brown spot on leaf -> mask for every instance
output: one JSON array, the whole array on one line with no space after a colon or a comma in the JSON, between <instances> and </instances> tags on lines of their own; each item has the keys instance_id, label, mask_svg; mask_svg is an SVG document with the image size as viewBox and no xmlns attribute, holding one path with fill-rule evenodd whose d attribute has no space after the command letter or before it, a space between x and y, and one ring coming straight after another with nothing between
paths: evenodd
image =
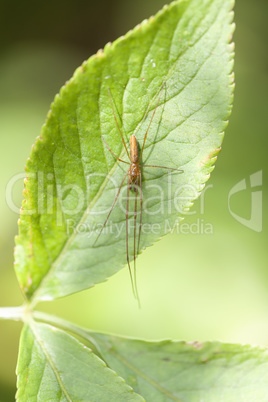
<instances>
[{"instance_id":1,"label":"brown spot on leaf","mask_svg":"<svg viewBox=\"0 0 268 402\"><path fill-rule=\"evenodd\" d=\"M211 162L212 165L215 161L217 157L217 156L221 150L221 147L218 148L216 148L212 151L200 162L202 166L203 165L204 165L208 163L209 162Z\"/></svg>"},{"instance_id":2,"label":"brown spot on leaf","mask_svg":"<svg viewBox=\"0 0 268 402\"><path fill-rule=\"evenodd\" d=\"M187 342L187 345L189 345L193 347L198 350L202 349L204 345L202 342L194 341L192 342Z\"/></svg>"},{"instance_id":3,"label":"brown spot on leaf","mask_svg":"<svg viewBox=\"0 0 268 402\"><path fill-rule=\"evenodd\" d=\"M104 53L103 54L103 49L100 49L98 50L96 55L99 57L103 57Z\"/></svg>"}]
</instances>

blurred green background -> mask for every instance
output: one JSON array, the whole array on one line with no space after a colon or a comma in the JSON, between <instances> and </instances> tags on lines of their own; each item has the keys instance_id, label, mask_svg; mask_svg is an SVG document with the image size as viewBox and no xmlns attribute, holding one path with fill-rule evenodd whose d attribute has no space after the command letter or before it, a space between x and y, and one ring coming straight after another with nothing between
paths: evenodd
<instances>
[{"instance_id":1,"label":"blurred green background","mask_svg":"<svg viewBox=\"0 0 268 402\"><path fill-rule=\"evenodd\" d=\"M268 80L267 25L268 1L238 0L236 6L236 60L235 64L236 86L234 107L221 152L203 198L195 204L185 222L184 233L168 235L154 247L149 248L138 260L138 284L143 308L139 310L133 298L127 269L123 270L106 282L94 288L58 301L39 305L40 309L60 315L91 329L148 339L218 340L222 341L268 345L268 332L267 207L267 187L266 180L268 136ZM54 96L67 79L71 77L76 67L108 42L125 33L145 18L153 14L165 4L165 0L100 0L96 2L79 0L26 2L2 0L0 18L0 144L1 148L0 205L0 242L1 254L0 277L0 306L19 306L23 300L13 270L13 255L14 237L17 232L18 211L22 197L22 178L11 185L14 177L23 177L25 163L34 139L38 135ZM0 326L0 401L13 401L15 390L15 371L21 323L1 321ZM262 231L257 231L242 224L232 216L228 207L228 193L241 180L246 179L247 189L232 196L230 206L232 212L246 219L251 218L251 200L250 175L262 170L263 185L251 190L262 191L263 209L258 201L252 208L262 213ZM200 233L209 226L214 234ZM260 230L260 225L254 220L255 229Z\"/></svg>"}]
</instances>

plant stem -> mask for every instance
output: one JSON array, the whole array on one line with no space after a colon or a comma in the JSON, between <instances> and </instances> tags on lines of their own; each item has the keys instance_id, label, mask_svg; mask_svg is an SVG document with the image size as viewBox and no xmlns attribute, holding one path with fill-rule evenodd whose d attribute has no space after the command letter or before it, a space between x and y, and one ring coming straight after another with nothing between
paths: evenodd
<instances>
[{"instance_id":1,"label":"plant stem","mask_svg":"<svg viewBox=\"0 0 268 402\"><path fill-rule=\"evenodd\" d=\"M0 310L0 320L5 320L3 319L9 320L22 321L24 320L25 312L25 305L21 305L23 306L15 307L1 307Z\"/></svg>"}]
</instances>

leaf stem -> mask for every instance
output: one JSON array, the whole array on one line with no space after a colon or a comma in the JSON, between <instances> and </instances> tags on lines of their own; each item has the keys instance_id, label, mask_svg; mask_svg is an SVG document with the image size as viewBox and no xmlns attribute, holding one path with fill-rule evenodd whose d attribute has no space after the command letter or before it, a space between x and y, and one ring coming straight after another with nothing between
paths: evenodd
<instances>
[{"instance_id":1,"label":"leaf stem","mask_svg":"<svg viewBox=\"0 0 268 402\"><path fill-rule=\"evenodd\" d=\"M24 305L16 307L1 307L0 310L0 320L8 320L23 321L25 320L25 316L26 306Z\"/></svg>"},{"instance_id":2,"label":"leaf stem","mask_svg":"<svg viewBox=\"0 0 268 402\"><path fill-rule=\"evenodd\" d=\"M100 352L99 346L98 345L94 338L90 336L90 330L86 329L84 329L81 327L67 320L60 318L60 317L38 311L33 311L33 317L34 319L51 325L55 325L57 327L70 332L76 335L93 344L96 349Z\"/></svg>"}]
</instances>

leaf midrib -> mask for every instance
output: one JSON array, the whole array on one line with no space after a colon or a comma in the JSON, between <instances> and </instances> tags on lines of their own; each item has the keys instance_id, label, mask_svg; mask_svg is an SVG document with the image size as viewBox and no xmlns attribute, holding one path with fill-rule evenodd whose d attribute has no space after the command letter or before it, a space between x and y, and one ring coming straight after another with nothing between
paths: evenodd
<instances>
[{"instance_id":1,"label":"leaf midrib","mask_svg":"<svg viewBox=\"0 0 268 402\"><path fill-rule=\"evenodd\" d=\"M127 360L121 355L112 348L109 348L109 353L113 355L125 366L132 370L138 376L142 378L159 391L168 397L178 402L183 402L171 393L164 387L160 385L155 380L151 378L141 370L139 369ZM106 346L104 342L99 339L97 340L102 343L103 343L105 348L106 348Z\"/></svg>"},{"instance_id":2,"label":"leaf midrib","mask_svg":"<svg viewBox=\"0 0 268 402\"><path fill-rule=\"evenodd\" d=\"M59 373L54 363L45 347L45 346L42 340L39 336L38 331L37 332L34 324L35 324L33 320L32 319L29 323L30 328L37 341L41 348L54 374L63 393L66 398L69 402L73 402L67 390L64 385Z\"/></svg>"}]
</instances>

